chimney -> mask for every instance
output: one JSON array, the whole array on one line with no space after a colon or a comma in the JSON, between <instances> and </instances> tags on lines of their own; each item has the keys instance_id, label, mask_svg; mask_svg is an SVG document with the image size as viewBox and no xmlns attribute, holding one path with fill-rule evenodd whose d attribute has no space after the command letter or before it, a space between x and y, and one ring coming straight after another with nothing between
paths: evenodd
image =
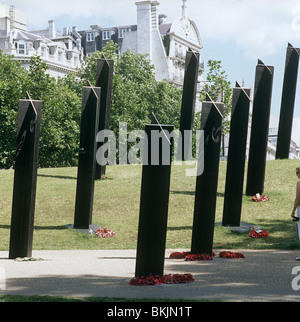
<instances>
[{"instance_id":1,"label":"chimney","mask_svg":"<svg viewBox=\"0 0 300 322\"><path fill-rule=\"evenodd\" d=\"M63 30L63 36L68 36L69 34L69 28L68 27L64 27Z\"/></svg>"},{"instance_id":2,"label":"chimney","mask_svg":"<svg viewBox=\"0 0 300 322\"><path fill-rule=\"evenodd\" d=\"M166 23L166 18L168 17L164 14L160 14L162 15L159 15L159 25L162 25Z\"/></svg>"},{"instance_id":3,"label":"chimney","mask_svg":"<svg viewBox=\"0 0 300 322\"><path fill-rule=\"evenodd\" d=\"M151 60L152 38L152 31L158 30L158 24L159 26L158 17L158 9L159 3L156 1L141 1L135 3L137 7L137 35L138 53L149 54Z\"/></svg>"},{"instance_id":4,"label":"chimney","mask_svg":"<svg viewBox=\"0 0 300 322\"><path fill-rule=\"evenodd\" d=\"M48 21L49 25L49 38L52 39L56 38L55 22L54 20L50 20Z\"/></svg>"}]
</instances>

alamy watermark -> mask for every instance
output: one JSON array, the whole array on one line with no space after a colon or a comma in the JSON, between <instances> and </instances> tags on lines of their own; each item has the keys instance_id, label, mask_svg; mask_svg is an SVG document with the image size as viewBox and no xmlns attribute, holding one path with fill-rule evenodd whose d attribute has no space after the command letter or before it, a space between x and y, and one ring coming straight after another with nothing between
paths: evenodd
<instances>
[{"instance_id":1,"label":"alamy watermark","mask_svg":"<svg viewBox=\"0 0 300 322\"><path fill-rule=\"evenodd\" d=\"M295 291L299 291L300 289L300 266L297 266L293 268L292 273L293 277L295 274L295 276L292 281L292 289Z\"/></svg>"},{"instance_id":2,"label":"alamy watermark","mask_svg":"<svg viewBox=\"0 0 300 322\"><path fill-rule=\"evenodd\" d=\"M185 131L183 136L180 131L176 130L170 133L162 128L159 130L152 130L150 139L145 131L137 130L128 132L127 127L127 123L119 123L118 150L117 154L117 140L115 133L109 130L105 130L98 133L96 141L103 144L98 150L96 156L97 163L102 166L119 164L124 165L128 164L133 165L141 164L146 165L169 165L171 161L171 155L173 151L173 160L175 166L179 166L186 165L186 176L200 176L204 170L204 131L196 131L194 146L196 146L195 153L195 157L192 156L193 135L193 131ZM172 149L171 141L175 142ZM118 163L117 160L117 155L118 153ZM151 141L151 148L149 145ZM177 156L184 156L183 158Z\"/></svg>"},{"instance_id":3,"label":"alamy watermark","mask_svg":"<svg viewBox=\"0 0 300 322\"><path fill-rule=\"evenodd\" d=\"M4 268L0 267L0 291L5 291L6 289L6 273Z\"/></svg>"}]
</instances>

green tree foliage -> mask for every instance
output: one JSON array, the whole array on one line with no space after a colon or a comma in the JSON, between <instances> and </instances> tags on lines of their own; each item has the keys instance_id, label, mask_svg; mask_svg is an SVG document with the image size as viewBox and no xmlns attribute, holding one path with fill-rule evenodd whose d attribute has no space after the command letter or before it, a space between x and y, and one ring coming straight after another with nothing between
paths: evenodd
<instances>
[{"instance_id":1,"label":"green tree foliage","mask_svg":"<svg viewBox=\"0 0 300 322\"><path fill-rule=\"evenodd\" d=\"M103 53L106 59L113 59L115 63L114 72L112 96L112 107L110 124L110 128L114 133L118 133L119 125L120 122L126 122L128 131L135 130L143 130L146 124L151 123L151 112L154 112L160 122L166 124L173 124L177 129L179 125L182 91L165 81L158 82L155 78L154 67L147 55L138 54L128 50L121 55L117 57L118 46L111 41L107 45L102 52L97 52L92 56L88 58L85 64L79 71L79 75L83 84L88 84L88 80L91 84L95 84L97 59L102 58Z\"/></svg>"},{"instance_id":2,"label":"green tree foliage","mask_svg":"<svg viewBox=\"0 0 300 322\"><path fill-rule=\"evenodd\" d=\"M19 102L19 99L26 97L25 85L23 81L26 77L26 73L19 62L15 61L12 56L4 55L0 50L0 168L9 168L12 166L15 154L17 127L17 118Z\"/></svg>"},{"instance_id":3,"label":"green tree foliage","mask_svg":"<svg viewBox=\"0 0 300 322\"><path fill-rule=\"evenodd\" d=\"M93 55L86 58L86 60L78 70L77 75L80 79L79 83L83 86L88 86L89 82L94 86L96 82L96 73L97 61L103 57L107 59L112 59L117 62L118 58L117 53L118 49L118 45L116 44L115 44L112 40L107 43L106 47L103 48L103 51L96 51Z\"/></svg>"},{"instance_id":4,"label":"green tree foliage","mask_svg":"<svg viewBox=\"0 0 300 322\"><path fill-rule=\"evenodd\" d=\"M76 164L78 145L80 113L81 99L74 90L69 87L67 80L58 82L47 74L47 65L38 57L32 57L29 71L22 67L20 63L14 60L12 56L6 55L0 52L0 162L0 168L9 168L13 166L15 156L17 124L19 100L27 98L27 91L33 100L42 100L43 104L41 130L39 166L44 167L67 166Z\"/></svg>"},{"instance_id":5,"label":"green tree foliage","mask_svg":"<svg viewBox=\"0 0 300 322\"><path fill-rule=\"evenodd\" d=\"M39 157L39 165L42 167L58 167L71 166L76 164L80 129L81 98L72 86L77 83L69 81L73 78L70 77L65 80L59 80L58 82L47 74L47 67L46 63L42 61L40 57L31 57L31 64L29 69L27 87L32 99L38 100L42 100L43 104L41 128L40 148Z\"/></svg>"},{"instance_id":6,"label":"green tree foliage","mask_svg":"<svg viewBox=\"0 0 300 322\"><path fill-rule=\"evenodd\" d=\"M0 168L9 168L13 166L15 156L17 123L19 100L27 97L27 91L33 100L42 100L43 104L41 129L39 167L56 167L73 166L77 164L79 142L82 96L82 87L89 84L95 85L97 60L103 57L115 60L112 98L111 129L118 136L119 122L127 122L128 131L144 129L145 125L151 122L151 112L154 112L160 122L166 124L173 124L175 128L179 128L179 123L182 91L165 81L159 82L155 81L154 68L149 59L146 55L136 54L129 50L121 55L117 55L118 47L113 42L109 42L102 52L96 52L93 56L88 58L76 75L71 74L63 78L56 80L47 74L47 65L38 57L32 57L29 70L22 67L20 63L14 60L12 56L0 53Z\"/></svg>"},{"instance_id":7,"label":"green tree foliage","mask_svg":"<svg viewBox=\"0 0 300 322\"><path fill-rule=\"evenodd\" d=\"M224 109L223 116L224 114L223 129L223 133L229 133L230 129L230 116L232 104L232 89L230 81L228 81L226 73L222 68L221 61L209 60L207 64L208 70L206 81L204 89L200 97L201 101L206 101L206 93L209 94L213 101L218 102L224 102Z\"/></svg>"}]
</instances>

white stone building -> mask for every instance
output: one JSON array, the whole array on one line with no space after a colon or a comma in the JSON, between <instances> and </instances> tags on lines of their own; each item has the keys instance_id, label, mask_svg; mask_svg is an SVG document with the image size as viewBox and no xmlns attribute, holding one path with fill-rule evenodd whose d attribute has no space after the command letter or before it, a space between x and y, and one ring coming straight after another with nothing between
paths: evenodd
<instances>
[{"instance_id":1,"label":"white stone building","mask_svg":"<svg viewBox=\"0 0 300 322\"><path fill-rule=\"evenodd\" d=\"M137 24L133 25L104 28L97 25L92 25L91 29L78 32L82 35L84 51L87 56L92 54L97 50L101 51L108 41L112 40L119 45L121 54L128 49L143 54L148 54L155 68L156 80L161 80L166 79L178 86L183 86L185 66L185 58L187 50L192 50L199 53L202 49L202 43L199 31L195 23L187 17L186 10L186 0L183 0L182 15L177 18L171 23L165 22L167 16L163 14L159 14L159 2L155 1L144 1L136 2L137 14ZM199 82L204 70L202 63L199 69Z\"/></svg>"},{"instance_id":2,"label":"white stone building","mask_svg":"<svg viewBox=\"0 0 300 322\"><path fill-rule=\"evenodd\" d=\"M76 27L64 29L63 33L56 32L55 21L49 20L47 29L36 31L27 31L27 21L26 14L11 7L0 4L0 48L5 54L13 55L15 59L21 62L24 67L29 68L31 56L40 56L47 65L49 75L56 78L63 77L68 74L76 71L76 68L80 66L84 58L83 53L83 49L81 45L81 36L77 31Z\"/></svg>"},{"instance_id":3,"label":"white stone building","mask_svg":"<svg viewBox=\"0 0 300 322\"><path fill-rule=\"evenodd\" d=\"M167 79L171 82L179 86L183 85L185 66L186 51L190 50L200 53L203 47L199 31L195 23L186 16L186 0L183 0L182 15L177 18L171 23L165 23L166 15L159 14L159 3L156 1L146 1L136 2L137 10L137 29L135 32L125 33L121 50L122 53L129 48L139 53L148 54L155 67L156 76L157 80ZM203 73L203 63L199 70L199 79Z\"/></svg>"}]
</instances>

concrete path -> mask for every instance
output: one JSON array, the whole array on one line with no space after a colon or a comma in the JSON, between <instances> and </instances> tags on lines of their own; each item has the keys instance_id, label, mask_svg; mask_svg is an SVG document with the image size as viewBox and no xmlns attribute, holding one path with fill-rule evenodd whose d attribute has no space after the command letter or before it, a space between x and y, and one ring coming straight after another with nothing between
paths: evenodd
<instances>
[{"instance_id":1,"label":"concrete path","mask_svg":"<svg viewBox=\"0 0 300 322\"><path fill-rule=\"evenodd\" d=\"M80 251L33 251L33 258L44 258L47 261L25 262L19 262L8 259L8 252L0 252L0 288L4 289L3 282L5 274L5 290L0 291L1 294L65 296L80 297L143 298L200 300L241 301L300 301L300 278L300 261L295 260L300 251L241 251L247 258L236 260L225 260L216 258L209 262L186 262L182 260L172 260L168 258L173 249L166 251L165 274L179 273L177 274L192 273L196 283L180 285L168 285L148 287L137 287L129 286L129 280L135 276L135 260L136 252L132 250L110 250ZM299 278L291 273L294 269ZM219 251L216 251L218 257Z\"/></svg>"}]
</instances>

